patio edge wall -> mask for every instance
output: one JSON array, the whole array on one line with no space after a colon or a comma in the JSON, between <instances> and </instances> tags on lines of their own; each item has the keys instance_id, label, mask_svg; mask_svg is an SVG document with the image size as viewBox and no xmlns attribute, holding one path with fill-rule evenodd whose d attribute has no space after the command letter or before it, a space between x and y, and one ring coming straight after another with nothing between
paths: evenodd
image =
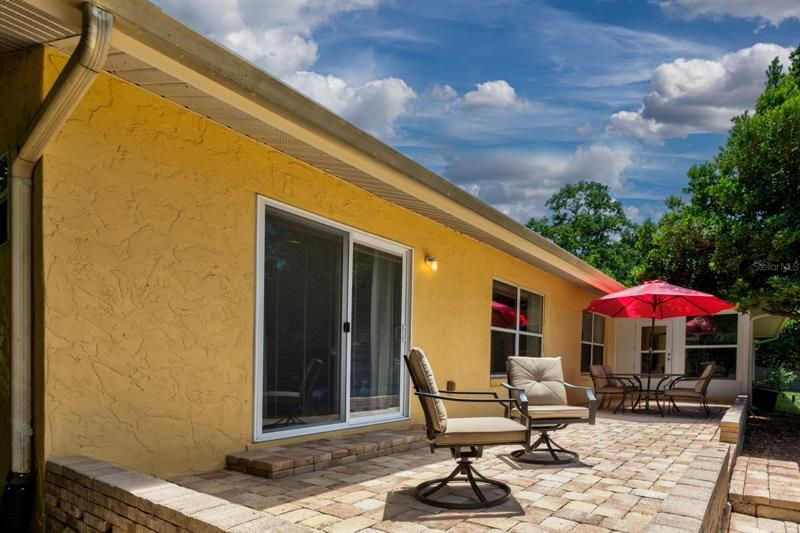
<instances>
[{"instance_id":1,"label":"patio edge wall","mask_svg":"<svg viewBox=\"0 0 800 533\"><path fill-rule=\"evenodd\" d=\"M718 532L723 530L726 520L729 485L729 466L732 459L731 446L726 443L718 446L700 450L696 458L669 493L660 508L647 527L644 533L676 533L680 532L705 533Z\"/></svg>"},{"instance_id":2,"label":"patio edge wall","mask_svg":"<svg viewBox=\"0 0 800 533\"><path fill-rule=\"evenodd\" d=\"M46 465L46 531L73 530L88 533L116 531L165 532L179 532L190 531L207 533L228 532L237 533L278 531L292 533L311 530L276 518L270 515L205 494L150 476L125 469L114 464L82 456L74 456L49 460Z\"/></svg>"}]
</instances>

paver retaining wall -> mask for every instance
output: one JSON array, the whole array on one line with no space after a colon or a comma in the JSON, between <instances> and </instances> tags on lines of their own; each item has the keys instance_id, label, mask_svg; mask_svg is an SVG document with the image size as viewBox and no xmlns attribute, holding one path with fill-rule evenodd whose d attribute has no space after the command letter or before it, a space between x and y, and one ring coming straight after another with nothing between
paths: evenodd
<instances>
[{"instance_id":1,"label":"paver retaining wall","mask_svg":"<svg viewBox=\"0 0 800 533\"><path fill-rule=\"evenodd\" d=\"M722 530L726 520L729 483L729 465L732 459L732 446L722 443L716 448L710 448L699 451L696 458L671 490L658 511L645 530L646 533L676 533L680 532L703 533L716 533Z\"/></svg>"},{"instance_id":2,"label":"paver retaining wall","mask_svg":"<svg viewBox=\"0 0 800 533\"><path fill-rule=\"evenodd\" d=\"M221 532L242 533L279 531L283 533L307 532L311 530L276 518L268 514L150 476L127 470L116 465L81 456L48 460L46 467L46 531L92 533L121 531L178 533L182 532L217 533Z\"/></svg>"}]
</instances>

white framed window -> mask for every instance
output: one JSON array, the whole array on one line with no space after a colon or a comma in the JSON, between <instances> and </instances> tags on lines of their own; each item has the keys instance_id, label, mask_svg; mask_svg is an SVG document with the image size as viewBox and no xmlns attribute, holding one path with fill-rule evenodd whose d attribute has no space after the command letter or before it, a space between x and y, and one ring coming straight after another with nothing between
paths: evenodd
<instances>
[{"instance_id":1,"label":"white framed window","mask_svg":"<svg viewBox=\"0 0 800 533\"><path fill-rule=\"evenodd\" d=\"M519 356L542 357L544 297L532 291L495 279L493 283L491 305L492 309L490 330L491 342L491 358L490 375L503 375L506 371L506 359L510 356Z\"/></svg>"},{"instance_id":2,"label":"white framed window","mask_svg":"<svg viewBox=\"0 0 800 533\"><path fill-rule=\"evenodd\" d=\"M588 374L592 365L600 365L604 364L605 341L605 317L599 314L583 311L582 316L581 355L581 365L580 369L581 373Z\"/></svg>"},{"instance_id":3,"label":"white framed window","mask_svg":"<svg viewBox=\"0 0 800 533\"><path fill-rule=\"evenodd\" d=\"M699 377L707 362L715 362L715 379L736 379L738 343L738 313L727 313L709 316L691 316L686 318L685 333L685 375Z\"/></svg>"},{"instance_id":4,"label":"white framed window","mask_svg":"<svg viewBox=\"0 0 800 533\"><path fill-rule=\"evenodd\" d=\"M410 347L411 248L272 200L258 196L255 332L254 440L263 441L408 418L408 378L401 359Z\"/></svg>"}]
</instances>

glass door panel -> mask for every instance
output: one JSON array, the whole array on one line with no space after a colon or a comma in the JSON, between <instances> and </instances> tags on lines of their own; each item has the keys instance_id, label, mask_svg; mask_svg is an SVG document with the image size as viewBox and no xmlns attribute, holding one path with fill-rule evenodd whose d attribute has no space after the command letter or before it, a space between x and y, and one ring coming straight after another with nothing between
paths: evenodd
<instances>
[{"instance_id":1,"label":"glass door panel","mask_svg":"<svg viewBox=\"0 0 800 533\"><path fill-rule=\"evenodd\" d=\"M342 421L342 348L343 272L348 242L345 233L272 209L266 209L264 267L264 310L262 428L264 432Z\"/></svg>"},{"instance_id":2,"label":"glass door panel","mask_svg":"<svg viewBox=\"0 0 800 533\"><path fill-rule=\"evenodd\" d=\"M351 310L352 318L351 340L350 411L352 417L377 416L400 412L401 404L400 391L402 371L401 367L403 328L403 256L381 251L356 242L353 247L352 296Z\"/></svg>"},{"instance_id":3,"label":"glass door panel","mask_svg":"<svg viewBox=\"0 0 800 533\"><path fill-rule=\"evenodd\" d=\"M667 353L668 329L666 325L656 325L654 329L650 325L640 327L640 367L642 373L664 374L669 372ZM650 353L651 339L654 343L654 347L652 358Z\"/></svg>"}]
</instances>

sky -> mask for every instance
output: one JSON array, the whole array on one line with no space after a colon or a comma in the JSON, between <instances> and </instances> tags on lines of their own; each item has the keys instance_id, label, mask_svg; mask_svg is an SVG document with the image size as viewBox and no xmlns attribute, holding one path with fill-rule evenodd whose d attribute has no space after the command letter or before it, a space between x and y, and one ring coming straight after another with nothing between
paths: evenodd
<instances>
[{"instance_id":1,"label":"sky","mask_svg":"<svg viewBox=\"0 0 800 533\"><path fill-rule=\"evenodd\" d=\"M564 185L586 179L605 183L635 222L661 215L666 197L683 194L689 167L713 157L724 143L731 118L751 108L763 87L767 65L776 55L787 66L789 52L800 44L800 0L193 0L156 0L165 11L520 222L548 214L545 201Z\"/></svg>"}]
</instances>

